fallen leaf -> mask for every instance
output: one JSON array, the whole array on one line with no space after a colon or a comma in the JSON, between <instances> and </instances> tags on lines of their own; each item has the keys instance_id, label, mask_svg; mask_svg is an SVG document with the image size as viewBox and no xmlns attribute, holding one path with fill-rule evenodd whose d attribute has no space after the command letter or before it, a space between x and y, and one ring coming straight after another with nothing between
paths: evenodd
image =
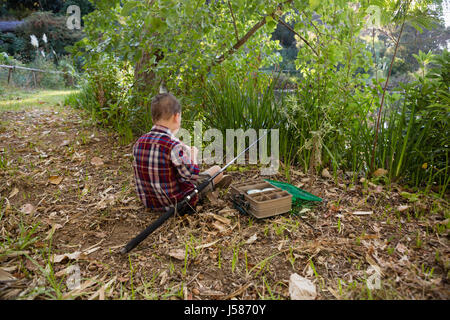
<instances>
[{"instance_id":1,"label":"fallen leaf","mask_svg":"<svg viewBox=\"0 0 450 320\"><path fill-rule=\"evenodd\" d=\"M15 196L19 191L20 190L16 187L14 187L10 194L8 198L11 198Z\"/></svg>"},{"instance_id":2,"label":"fallen leaf","mask_svg":"<svg viewBox=\"0 0 450 320\"><path fill-rule=\"evenodd\" d=\"M95 236L99 238L104 238L108 235L104 232L103 231L95 233Z\"/></svg>"},{"instance_id":3,"label":"fallen leaf","mask_svg":"<svg viewBox=\"0 0 450 320\"><path fill-rule=\"evenodd\" d=\"M33 205L28 203L28 204L23 205L20 210L22 213L27 214L31 214L35 213L36 210L34 206Z\"/></svg>"},{"instance_id":4,"label":"fallen leaf","mask_svg":"<svg viewBox=\"0 0 450 320\"><path fill-rule=\"evenodd\" d=\"M98 166L102 166L104 163L102 159L98 157L94 157L92 158L90 163L95 166L98 167Z\"/></svg>"},{"instance_id":5,"label":"fallen leaf","mask_svg":"<svg viewBox=\"0 0 450 320\"><path fill-rule=\"evenodd\" d=\"M18 269L19 266L15 265L8 267L4 267L2 268L4 272L5 271L10 273L13 272ZM28 259L27 261L29 261Z\"/></svg>"},{"instance_id":6,"label":"fallen leaf","mask_svg":"<svg viewBox=\"0 0 450 320\"><path fill-rule=\"evenodd\" d=\"M401 205L397 207L397 211L402 212L403 212L409 209L411 207L407 205Z\"/></svg>"},{"instance_id":7,"label":"fallen leaf","mask_svg":"<svg viewBox=\"0 0 450 320\"><path fill-rule=\"evenodd\" d=\"M184 260L185 258L185 253L186 253L184 249L174 249L168 253L169 256L179 260Z\"/></svg>"},{"instance_id":8,"label":"fallen leaf","mask_svg":"<svg viewBox=\"0 0 450 320\"><path fill-rule=\"evenodd\" d=\"M0 268L0 283L3 282L8 282L17 280L14 276Z\"/></svg>"},{"instance_id":9,"label":"fallen leaf","mask_svg":"<svg viewBox=\"0 0 450 320\"><path fill-rule=\"evenodd\" d=\"M194 248L196 249L196 250L210 247L211 246L212 246L220 240L219 238L217 241L216 239L216 241L201 245L200 245Z\"/></svg>"},{"instance_id":10,"label":"fallen leaf","mask_svg":"<svg viewBox=\"0 0 450 320\"><path fill-rule=\"evenodd\" d=\"M291 274L289 282L289 293L292 300L313 300L316 298L317 294L315 285L309 280L301 276L296 273Z\"/></svg>"},{"instance_id":11,"label":"fallen leaf","mask_svg":"<svg viewBox=\"0 0 450 320\"><path fill-rule=\"evenodd\" d=\"M376 170L373 174L373 176L378 177L385 175L389 172L388 171L382 168L380 168Z\"/></svg>"},{"instance_id":12,"label":"fallen leaf","mask_svg":"<svg viewBox=\"0 0 450 320\"><path fill-rule=\"evenodd\" d=\"M295 170L291 170L291 174L292 173L299 176L305 176L305 174L303 172Z\"/></svg>"},{"instance_id":13,"label":"fallen leaf","mask_svg":"<svg viewBox=\"0 0 450 320\"><path fill-rule=\"evenodd\" d=\"M250 244L256 241L257 239L257 235L256 233L250 237L245 243L246 244Z\"/></svg>"},{"instance_id":14,"label":"fallen leaf","mask_svg":"<svg viewBox=\"0 0 450 320\"><path fill-rule=\"evenodd\" d=\"M230 207L224 207L226 208L222 209L219 211L218 212L219 215L227 215L236 213L236 210L234 209L228 208ZM201 207L199 205L197 211L201 211Z\"/></svg>"},{"instance_id":15,"label":"fallen leaf","mask_svg":"<svg viewBox=\"0 0 450 320\"><path fill-rule=\"evenodd\" d=\"M60 147L69 145L70 143L70 141L68 140L64 140L60 145Z\"/></svg>"},{"instance_id":16,"label":"fallen leaf","mask_svg":"<svg viewBox=\"0 0 450 320\"><path fill-rule=\"evenodd\" d=\"M83 293L84 294L86 289L91 286L98 283L98 281L96 281L97 276L95 276L95 277L86 281L80 286L69 292L63 296L63 299L74 298L79 295Z\"/></svg>"},{"instance_id":17,"label":"fallen leaf","mask_svg":"<svg viewBox=\"0 0 450 320\"><path fill-rule=\"evenodd\" d=\"M52 175L54 176L50 176L48 181L50 181L48 182L54 185L59 185L63 179L63 177L61 176L56 176Z\"/></svg>"},{"instance_id":18,"label":"fallen leaf","mask_svg":"<svg viewBox=\"0 0 450 320\"><path fill-rule=\"evenodd\" d=\"M97 247L87 250L83 251L83 254L88 255L100 249L102 247Z\"/></svg>"},{"instance_id":19,"label":"fallen leaf","mask_svg":"<svg viewBox=\"0 0 450 320\"><path fill-rule=\"evenodd\" d=\"M322 171L321 176L322 174L322 177L326 178L330 178L331 180L332 176L329 172L327 168L324 168Z\"/></svg>"},{"instance_id":20,"label":"fallen leaf","mask_svg":"<svg viewBox=\"0 0 450 320\"><path fill-rule=\"evenodd\" d=\"M213 224L212 222L212 226L220 232L225 232L226 230L225 226L218 222L214 222Z\"/></svg>"},{"instance_id":21,"label":"fallen leaf","mask_svg":"<svg viewBox=\"0 0 450 320\"><path fill-rule=\"evenodd\" d=\"M51 259L52 262L55 263L59 263L66 260L66 259L71 260L77 260L80 258L81 254L81 252L79 251L77 251L70 254L53 255Z\"/></svg>"},{"instance_id":22,"label":"fallen leaf","mask_svg":"<svg viewBox=\"0 0 450 320\"><path fill-rule=\"evenodd\" d=\"M210 215L216 219L217 220L225 224L228 224L228 226L231 222L231 220L227 218L223 217L222 216L211 213L208 215Z\"/></svg>"},{"instance_id":23,"label":"fallen leaf","mask_svg":"<svg viewBox=\"0 0 450 320\"><path fill-rule=\"evenodd\" d=\"M98 296L98 300L105 300L105 293L116 280L116 277L115 277L112 279L98 290L96 293L89 298L89 300L93 300L94 299ZM110 291L112 291L111 289Z\"/></svg>"},{"instance_id":24,"label":"fallen leaf","mask_svg":"<svg viewBox=\"0 0 450 320\"><path fill-rule=\"evenodd\" d=\"M104 209L109 206L110 206L115 203L115 199L114 195L108 195L108 196L102 199L97 203L96 208L97 209Z\"/></svg>"},{"instance_id":25,"label":"fallen leaf","mask_svg":"<svg viewBox=\"0 0 450 320\"><path fill-rule=\"evenodd\" d=\"M69 265L69 266L61 270L56 273L55 274L56 277L62 277L62 276L70 274L73 270L73 265Z\"/></svg>"},{"instance_id":26,"label":"fallen leaf","mask_svg":"<svg viewBox=\"0 0 450 320\"><path fill-rule=\"evenodd\" d=\"M279 252L280 251L281 251L284 244L284 243L282 240L277 248Z\"/></svg>"}]
</instances>

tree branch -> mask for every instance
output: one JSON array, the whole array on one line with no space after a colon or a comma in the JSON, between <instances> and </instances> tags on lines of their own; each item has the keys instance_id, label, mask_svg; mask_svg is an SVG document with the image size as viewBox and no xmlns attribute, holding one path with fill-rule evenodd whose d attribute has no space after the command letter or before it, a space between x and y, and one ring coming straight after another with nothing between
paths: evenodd
<instances>
[{"instance_id":1,"label":"tree branch","mask_svg":"<svg viewBox=\"0 0 450 320\"><path fill-rule=\"evenodd\" d=\"M207 69L208 73L211 69L211 68L221 63L229 56L233 54L249 40L261 27L265 25L266 21L266 17L271 16L275 20L279 20L276 16L274 11L273 13L263 16L261 20L257 23L241 38L225 53L218 57ZM283 6L289 4L293 2L293 0L288 0L280 4L276 7L282 11Z\"/></svg>"},{"instance_id":2,"label":"tree branch","mask_svg":"<svg viewBox=\"0 0 450 320\"><path fill-rule=\"evenodd\" d=\"M317 57L318 55L318 54L315 49L311 46L309 42L293 29L290 25L285 22L280 18L277 20L282 24L289 30L299 37L310 49L314 52Z\"/></svg>"},{"instance_id":3,"label":"tree branch","mask_svg":"<svg viewBox=\"0 0 450 320\"><path fill-rule=\"evenodd\" d=\"M239 35L236 23L236 21L232 8L230 1L228 0L227 3L228 1L228 5L232 18L232 22L234 27L236 39L236 41L239 41Z\"/></svg>"}]
</instances>

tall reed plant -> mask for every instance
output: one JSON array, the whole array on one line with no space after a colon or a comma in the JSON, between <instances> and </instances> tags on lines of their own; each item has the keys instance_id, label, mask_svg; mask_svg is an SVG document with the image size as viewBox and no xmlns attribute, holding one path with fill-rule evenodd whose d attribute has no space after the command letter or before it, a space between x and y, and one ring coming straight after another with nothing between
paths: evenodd
<instances>
[{"instance_id":1,"label":"tall reed plant","mask_svg":"<svg viewBox=\"0 0 450 320\"><path fill-rule=\"evenodd\" d=\"M203 99L202 100L203 109L200 116L206 128L214 128L220 130L226 138L226 129L242 129L246 131L249 129L254 129L258 135L260 129L279 129L280 150L280 154L285 156L289 153L290 145L286 143L286 128L283 122L283 118L282 111L284 107L284 97L275 92L275 88L277 84L277 77L273 78L268 75L260 74L259 76L244 80L240 80L233 77L226 76L218 78L208 79L204 92L202 92ZM270 150L271 140L269 134L268 139L268 150Z\"/></svg>"},{"instance_id":2,"label":"tall reed plant","mask_svg":"<svg viewBox=\"0 0 450 320\"><path fill-rule=\"evenodd\" d=\"M408 84L404 84L398 89L397 98L392 100L388 107L384 112L379 141L376 152L376 163L378 167L387 168L390 180L402 180L413 186L425 186L429 191L432 187L442 195L446 192L450 179L448 173L450 169L449 163L450 109L450 97L448 86L450 79L450 56L448 51L444 51L440 56L416 56L423 69L416 73L416 81ZM431 68L427 71L427 64L432 64Z\"/></svg>"}]
</instances>

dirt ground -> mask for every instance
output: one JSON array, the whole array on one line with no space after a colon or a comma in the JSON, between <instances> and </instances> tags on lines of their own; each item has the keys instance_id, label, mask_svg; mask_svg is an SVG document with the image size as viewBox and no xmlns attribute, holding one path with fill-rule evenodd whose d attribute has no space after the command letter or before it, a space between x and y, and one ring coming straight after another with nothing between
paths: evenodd
<instances>
[{"instance_id":1,"label":"dirt ground","mask_svg":"<svg viewBox=\"0 0 450 320\"><path fill-rule=\"evenodd\" d=\"M342 172L337 180L327 174L309 175L291 167L291 183L326 200L313 207L265 219L258 219L241 214L233 208L228 190L221 190L209 195L207 200L197 208L197 214L172 218L158 229L128 255L122 255L117 252L131 239L157 218L157 214L145 211L135 193L132 169L131 144L123 146L115 134L96 127L78 111L67 108L0 113L0 299L290 299L289 279L294 272L310 280L315 285L318 299L449 299L449 207L447 201L421 193L414 193L395 184L384 185L380 179L369 181L358 178L353 185L351 175ZM241 167L229 172L236 183L258 177L259 169L255 167ZM286 182L285 177L280 174L269 178Z\"/></svg>"}]
</instances>

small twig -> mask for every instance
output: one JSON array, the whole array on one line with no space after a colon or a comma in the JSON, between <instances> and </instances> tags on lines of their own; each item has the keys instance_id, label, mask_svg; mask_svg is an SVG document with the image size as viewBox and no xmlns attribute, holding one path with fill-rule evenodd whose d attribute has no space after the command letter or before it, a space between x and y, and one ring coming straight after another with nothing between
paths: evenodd
<instances>
[{"instance_id":1,"label":"small twig","mask_svg":"<svg viewBox=\"0 0 450 320\"><path fill-rule=\"evenodd\" d=\"M313 229L314 233L315 232L317 231L315 227L313 226L308 222L304 219L303 218L300 214L299 216L302 220L304 222Z\"/></svg>"}]
</instances>

